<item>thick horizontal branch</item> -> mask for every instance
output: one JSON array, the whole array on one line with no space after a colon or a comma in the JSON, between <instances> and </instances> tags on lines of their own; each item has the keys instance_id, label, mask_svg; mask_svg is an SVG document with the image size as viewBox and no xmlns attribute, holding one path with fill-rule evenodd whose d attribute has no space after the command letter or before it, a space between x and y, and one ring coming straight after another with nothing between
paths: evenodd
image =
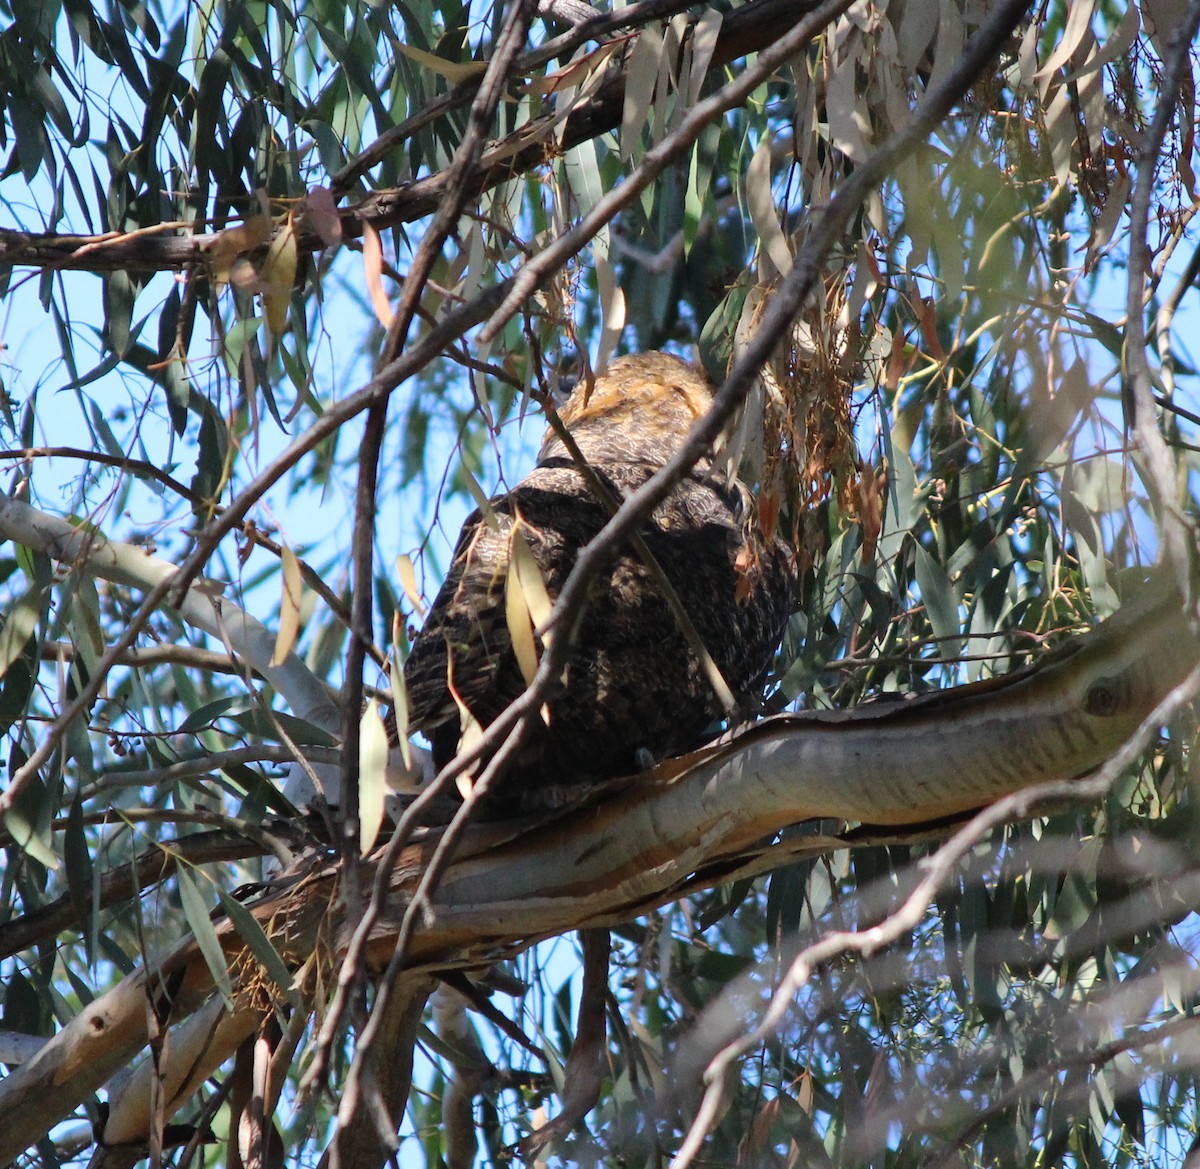
<instances>
[{"instance_id":1,"label":"thick horizontal branch","mask_svg":"<svg viewBox=\"0 0 1200 1169\"><path fill-rule=\"evenodd\" d=\"M528 937L623 921L672 900L698 870L731 863L788 825L823 817L870 825L920 826L975 809L1026 786L1083 775L1111 757L1200 662L1200 638L1178 600L1152 596L1147 593L1089 634L1080 636L1034 667L995 679L906 700L880 702L849 710L778 716L752 726L724 742L663 766L562 814L554 825L537 824L502 841L482 825L470 855L459 854L436 893L436 924L414 943L414 962L443 961L440 945L449 940L452 953L467 937L478 955ZM387 914L380 924L381 951L389 951L399 915ZM394 883L400 910L411 878L400 874Z\"/></svg>"},{"instance_id":2,"label":"thick horizontal branch","mask_svg":"<svg viewBox=\"0 0 1200 1169\"><path fill-rule=\"evenodd\" d=\"M433 919L414 939L409 958L414 971L482 964L564 930L625 921L705 883L715 883L782 828L814 817L897 827L899 838L927 836L932 824L1038 782L1079 776L1100 765L1130 739L1200 664L1195 618L1175 596L1154 596L1149 588L1118 615L1029 670L911 700L766 720L725 741L595 793L593 800L537 822L474 825L434 896ZM173 1019L180 1019L213 993L207 966L192 943L184 943L149 975L137 972L83 1011L32 1060L0 1084L0 1163L12 1159L144 1047L146 980L177 979ZM337 921L336 865L320 859L295 872L252 910L292 961L307 959L324 939L344 936L345 923ZM381 964L392 951L395 931L438 835L432 830L407 850L391 877L393 894L376 932L371 957ZM131 1092L126 1110L115 1109L112 1136L137 1129L138 1093ZM221 1042L234 1045L257 1025L254 1011L241 1011ZM228 924L221 932L233 964L244 945ZM229 1052L220 1043L205 1050L205 1067L217 1067ZM816 851L845 846L845 836L816 839Z\"/></svg>"},{"instance_id":3,"label":"thick horizontal branch","mask_svg":"<svg viewBox=\"0 0 1200 1169\"><path fill-rule=\"evenodd\" d=\"M25 232L0 229L0 267L29 267L102 272L126 269L149 271L180 270L202 262L221 233L174 234L145 232L99 236ZM545 113L488 146L466 189L472 197L545 164L566 150L619 127L624 103L625 75L624 65L612 65L611 75L591 97L573 109L561 126L558 113ZM814 0L754 0L724 15L709 69L710 73L773 43L817 6ZM439 173L396 188L377 192L340 214L344 238L359 238L367 222L379 229L420 219L434 213L449 193L445 173ZM318 252L326 246L321 234L301 215L297 245L302 252ZM270 243L262 244L263 255Z\"/></svg>"},{"instance_id":4,"label":"thick horizontal branch","mask_svg":"<svg viewBox=\"0 0 1200 1169\"><path fill-rule=\"evenodd\" d=\"M101 910L135 898L175 872L179 861L194 865L238 861L263 855L265 849L261 844L226 832L210 831L167 840L143 851L135 860L107 871L99 879L96 903ZM55 901L0 925L0 959L37 945L48 943L65 930L79 927L77 903L67 894Z\"/></svg>"}]
</instances>

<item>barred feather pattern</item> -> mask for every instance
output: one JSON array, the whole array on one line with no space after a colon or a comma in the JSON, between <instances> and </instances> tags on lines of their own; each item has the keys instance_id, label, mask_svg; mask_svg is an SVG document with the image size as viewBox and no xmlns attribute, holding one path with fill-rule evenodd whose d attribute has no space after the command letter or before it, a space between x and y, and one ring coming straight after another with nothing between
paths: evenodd
<instances>
[{"instance_id":1,"label":"barred feather pattern","mask_svg":"<svg viewBox=\"0 0 1200 1169\"><path fill-rule=\"evenodd\" d=\"M504 810L553 804L555 793L638 770L638 765L697 747L723 710L650 570L633 549L621 546L589 584L587 602L573 631L566 667L494 800ZM425 734L440 770L460 748L464 706L481 726L489 725L526 687L507 623L505 598L514 523L518 523L552 600L558 596L582 548L598 534L609 516L558 438L548 431L537 465L513 490L492 500L488 517L478 510L463 525L448 574L405 665L411 729ZM700 462L643 524L641 533L730 688L741 698L760 693L797 589L794 557L783 542L760 532L754 500L743 484L716 473L707 458ZM589 387L578 386L560 414L591 468L617 500L639 487L664 464L711 401L712 385L703 371L669 354L651 353L619 359Z\"/></svg>"}]
</instances>

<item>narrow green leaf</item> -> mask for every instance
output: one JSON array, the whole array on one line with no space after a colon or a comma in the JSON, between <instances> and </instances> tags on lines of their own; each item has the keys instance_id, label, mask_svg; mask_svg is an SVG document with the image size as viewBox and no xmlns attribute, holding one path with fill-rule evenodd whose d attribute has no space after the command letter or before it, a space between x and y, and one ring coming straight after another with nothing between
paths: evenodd
<instances>
[{"instance_id":1,"label":"narrow green leaf","mask_svg":"<svg viewBox=\"0 0 1200 1169\"><path fill-rule=\"evenodd\" d=\"M209 726L218 718L224 715L236 706L246 707L246 698L239 696L227 696L208 703L189 714L177 729L179 733L190 733Z\"/></svg>"},{"instance_id":2,"label":"narrow green leaf","mask_svg":"<svg viewBox=\"0 0 1200 1169\"><path fill-rule=\"evenodd\" d=\"M296 996L293 987L293 976L283 958L267 936L258 922L244 905L217 885L216 890L225 911L237 932L249 947L267 975L289 999L296 1001Z\"/></svg>"},{"instance_id":3,"label":"narrow green leaf","mask_svg":"<svg viewBox=\"0 0 1200 1169\"><path fill-rule=\"evenodd\" d=\"M16 801L4 817L4 825L17 845L31 858L50 870L58 870L59 863L48 828L42 828L51 820L52 810L43 806L48 798L45 785L39 775L34 774L24 783ZM8 775L13 776L27 760L24 750L15 745L10 753Z\"/></svg>"},{"instance_id":4,"label":"narrow green leaf","mask_svg":"<svg viewBox=\"0 0 1200 1169\"><path fill-rule=\"evenodd\" d=\"M41 614L45 590L36 583L26 589L4 616L4 624L0 632L0 679L4 676L14 661L21 656L35 631Z\"/></svg>"},{"instance_id":5,"label":"narrow green leaf","mask_svg":"<svg viewBox=\"0 0 1200 1169\"><path fill-rule=\"evenodd\" d=\"M227 960L211 920L208 907L193 877L186 867L181 865L176 874L183 910L190 929L212 975L217 988L228 1006L232 1004L233 995Z\"/></svg>"},{"instance_id":6,"label":"narrow green leaf","mask_svg":"<svg viewBox=\"0 0 1200 1169\"><path fill-rule=\"evenodd\" d=\"M93 880L93 866L85 834L82 802L80 794L77 790L69 807L63 839L63 859L70 900L77 917L77 924L84 938L88 952L92 952L93 944L92 927L94 923L91 907Z\"/></svg>"},{"instance_id":7,"label":"narrow green leaf","mask_svg":"<svg viewBox=\"0 0 1200 1169\"><path fill-rule=\"evenodd\" d=\"M103 299L105 312L105 337L108 347L117 355L124 359L131 339L132 315L137 293L134 282L126 272L118 270L105 276L103 281L104 293Z\"/></svg>"},{"instance_id":8,"label":"narrow green leaf","mask_svg":"<svg viewBox=\"0 0 1200 1169\"><path fill-rule=\"evenodd\" d=\"M917 544L914 549L916 578L931 625L936 636L947 641L942 647L942 654L947 655L958 653L958 641L961 636L961 624L959 619L957 599L953 588L944 570L926 551L921 545Z\"/></svg>"},{"instance_id":9,"label":"narrow green leaf","mask_svg":"<svg viewBox=\"0 0 1200 1169\"><path fill-rule=\"evenodd\" d=\"M282 712L274 711L269 714L257 706L227 715L250 733L274 741L278 739L277 725L283 728L290 738L299 745L336 746L337 739L324 730L298 717Z\"/></svg>"}]
</instances>

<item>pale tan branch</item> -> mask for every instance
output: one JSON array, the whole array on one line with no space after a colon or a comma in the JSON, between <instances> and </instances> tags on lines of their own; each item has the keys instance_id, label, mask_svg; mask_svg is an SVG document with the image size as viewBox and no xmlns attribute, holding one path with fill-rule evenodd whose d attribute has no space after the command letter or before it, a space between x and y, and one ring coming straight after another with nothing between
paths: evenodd
<instances>
[{"instance_id":1,"label":"pale tan branch","mask_svg":"<svg viewBox=\"0 0 1200 1169\"><path fill-rule=\"evenodd\" d=\"M340 727L340 712L332 692L292 652L279 664L272 663L276 637L237 604L221 595L225 586L216 582L206 582L188 589L177 609L184 622L220 640L227 639L247 666L264 677L288 701L295 715L335 735ZM94 528L77 527L12 498L0 497L0 536L47 555L69 569L83 569L100 578L148 592L174 577L177 567L134 546L110 540Z\"/></svg>"},{"instance_id":2,"label":"pale tan branch","mask_svg":"<svg viewBox=\"0 0 1200 1169\"><path fill-rule=\"evenodd\" d=\"M682 759L597 791L586 807L565 809L557 818L471 826L433 898L432 919L412 940L406 966L414 974L482 963L570 929L621 922L653 909L763 853L763 841L790 824L820 818L894 827L897 839L927 836L940 821L1037 784L1079 776L1105 764L1200 663L1194 612L1186 611L1175 593L1148 587L1114 617L1029 670L915 699L837 712L778 716ZM85 1009L30 1061L0 1084L0 1162L13 1158L134 1057L146 1042L145 986L173 976L179 983L171 1018L180 1020L212 995L212 979L194 944L185 941L150 973L138 971ZM328 937L340 950L350 926L336 917L337 866L320 858L303 863L252 909L297 967ZM389 877L392 892L367 947L367 962L377 968L388 960L407 905L439 837L427 829L405 852ZM200 1071L213 1069L256 1024L250 1015L227 1032L232 1048L213 1048ZM244 945L228 922L219 928L230 958L244 954ZM815 838L812 855L847 844L845 838Z\"/></svg>"}]
</instances>

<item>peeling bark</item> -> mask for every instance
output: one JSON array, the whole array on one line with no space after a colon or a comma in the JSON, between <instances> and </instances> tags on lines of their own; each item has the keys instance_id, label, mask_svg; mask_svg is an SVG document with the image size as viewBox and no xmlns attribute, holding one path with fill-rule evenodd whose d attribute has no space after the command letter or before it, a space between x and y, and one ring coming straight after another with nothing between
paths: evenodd
<instances>
[{"instance_id":1,"label":"peeling bark","mask_svg":"<svg viewBox=\"0 0 1200 1169\"><path fill-rule=\"evenodd\" d=\"M480 965L566 930L620 922L772 858L767 839L786 826L816 817L892 827L898 840L927 836L940 821L1041 781L1079 776L1103 763L1135 735L1200 663L1195 617L1173 594L1147 589L1116 616L1027 671L910 700L766 720L701 751L600 790L587 802L536 821L472 826L434 898L432 922L415 937L406 964L413 975ZM179 980L170 1015L177 1022L212 998L211 976L195 945L185 941L150 972L138 971L83 1011L34 1057L0 1084L0 1163L7 1163L137 1055L146 1042L145 988L172 976ZM326 943L338 950L347 925L337 920L336 865L309 857L251 909L295 965ZM407 849L391 878L391 893L368 953L377 968L387 963L405 907L439 834L429 829ZM257 1025L257 1009L246 1005L222 1027L223 1042L202 1050L189 1072L198 1077L218 1066ZM115 1119L138 1114L136 1077L113 1105L107 1136L132 1139L136 1125ZM207 1013L172 1038L171 1050L197 1054L188 1037L212 1031ZM233 967L245 960L241 939L227 922L220 931ZM847 837L834 835L805 842L813 854L847 846Z\"/></svg>"}]
</instances>

